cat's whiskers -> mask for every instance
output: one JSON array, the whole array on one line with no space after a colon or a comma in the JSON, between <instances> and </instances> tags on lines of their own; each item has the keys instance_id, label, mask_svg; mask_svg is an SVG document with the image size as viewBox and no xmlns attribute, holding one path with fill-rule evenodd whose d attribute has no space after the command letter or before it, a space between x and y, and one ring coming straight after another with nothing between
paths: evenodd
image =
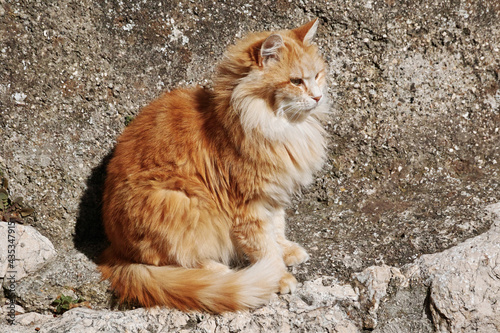
<instances>
[{"instance_id":1,"label":"cat's whiskers","mask_svg":"<svg viewBox=\"0 0 500 333\"><path fill-rule=\"evenodd\" d=\"M287 118L291 121L296 121L300 119L303 112L304 112L304 108L302 107L302 103L296 102L297 101L293 101L291 102L290 102L280 106L277 113L278 116L284 116L286 113L288 116Z\"/></svg>"}]
</instances>

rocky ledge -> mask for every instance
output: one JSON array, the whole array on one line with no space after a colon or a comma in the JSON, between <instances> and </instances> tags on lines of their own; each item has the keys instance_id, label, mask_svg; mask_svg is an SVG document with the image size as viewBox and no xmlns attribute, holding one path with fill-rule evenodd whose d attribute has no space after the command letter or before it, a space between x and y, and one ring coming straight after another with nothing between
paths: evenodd
<instances>
[{"instance_id":1,"label":"rocky ledge","mask_svg":"<svg viewBox=\"0 0 500 333\"><path fill-rule=\"evenodd\" d=\"M331 332L360 332L367 329L382 333L422 332L500 332L500 203L487 207L490 214L496 215L495 222L489 231L442 252L421 257L413 263L398 268L385 265L370 267L354 275L352 284L341 284L333 277L328 276L303 283L293 295L274 295L269 304L261 308L251 311L213 315L202 313L185 313L175 310L160 308L146 309L142 308L123 311L97 310L80 307L72 309L57 317L33 312L24 313L22 308L16 308L15 325L0 325L1 331L18 332L144 332ZM4 311L7 316L8 309L4 306Z\"/></svg>"}]
</instances>

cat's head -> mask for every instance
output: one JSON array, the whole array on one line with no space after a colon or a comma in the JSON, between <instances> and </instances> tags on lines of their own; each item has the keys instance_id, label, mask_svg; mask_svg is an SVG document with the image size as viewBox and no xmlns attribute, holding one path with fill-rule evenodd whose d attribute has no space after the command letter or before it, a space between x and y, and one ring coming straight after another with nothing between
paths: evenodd
<instances>
[{"instance_id":1,"label":"cat's head","mask_svg":"<svg viewBox=\"0 0 500 333\"><path fill-rule=\"evenodd\" d=\"M316 45L312 43L319 21L316 19L300 27L292 30L284 30L276 32L266 32L251 34L228 50L226 57L219 69L219 74L232 74L238 77L237 82L232 89L232 100L243 116L251 123L261 123L266 116L262 114L262 102L266 104L266 111L272 112L274 117L281 118L291 123L299 123L304 121L312 114L321 109L321 105L326 103L326 65L319 53Z\"/></svg>"},{"instance_id":2,"label":"cat's head","mask_svg":"<svg viewBox=\"0 0 500 333\"><path fill-rule=\"evenodd\" d=\"M325 89L326 85L325 74L325 64L318 52L317 47L311 43L318 25L318 20L316 19L294 30L271 34L261 45L258 59L262 72L263 83L268 84L274 88L272 104L277 115L286 117L291 122L298 122L302 121L325 100Z\"/></svg>"}]
</instances>

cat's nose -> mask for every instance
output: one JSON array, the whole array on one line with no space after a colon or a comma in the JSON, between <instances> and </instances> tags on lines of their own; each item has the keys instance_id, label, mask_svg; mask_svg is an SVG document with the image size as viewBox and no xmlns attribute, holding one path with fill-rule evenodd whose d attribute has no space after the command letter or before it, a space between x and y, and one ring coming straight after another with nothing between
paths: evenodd
<instances>
[{"instance_id":1,"label":"cat's nose","mask_svg":"<svg viewBox=\"0 0 500 333\"><path fill-rule=\"evenodd\" d=\"M317 95L319 96L312 96L312 99L316 101L317 102L319 102L322 97L322 95Z\"/></svg>"}]
</instances>

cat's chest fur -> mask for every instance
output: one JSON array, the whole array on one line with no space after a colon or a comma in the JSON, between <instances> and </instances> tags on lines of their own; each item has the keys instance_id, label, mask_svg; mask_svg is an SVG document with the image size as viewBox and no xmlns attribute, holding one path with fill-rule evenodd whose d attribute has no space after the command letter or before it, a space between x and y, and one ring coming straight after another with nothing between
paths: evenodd
<instances>
[{"instance_id":1,"label":"cat's chest fur","mask_svg":"<svg viewBox=\"0 0 500 333\"><path fill-rule=\"evenodd\" d=\"M285 205L289 203L291 194L296 192L301 187L311 183L314 172L318 171L323 163L325 155L325 132L316 115L327 110L327 105L318 108L317 113L310 116L304 121L299 123L291 123L284 119L273 114L260 101L252 101L241 114L242 128L246 135L242 150L255 165L250 167L254 175L254 185L259 186L258 191L262 195L280 205Z\"/></svg>"}]
</instances>

